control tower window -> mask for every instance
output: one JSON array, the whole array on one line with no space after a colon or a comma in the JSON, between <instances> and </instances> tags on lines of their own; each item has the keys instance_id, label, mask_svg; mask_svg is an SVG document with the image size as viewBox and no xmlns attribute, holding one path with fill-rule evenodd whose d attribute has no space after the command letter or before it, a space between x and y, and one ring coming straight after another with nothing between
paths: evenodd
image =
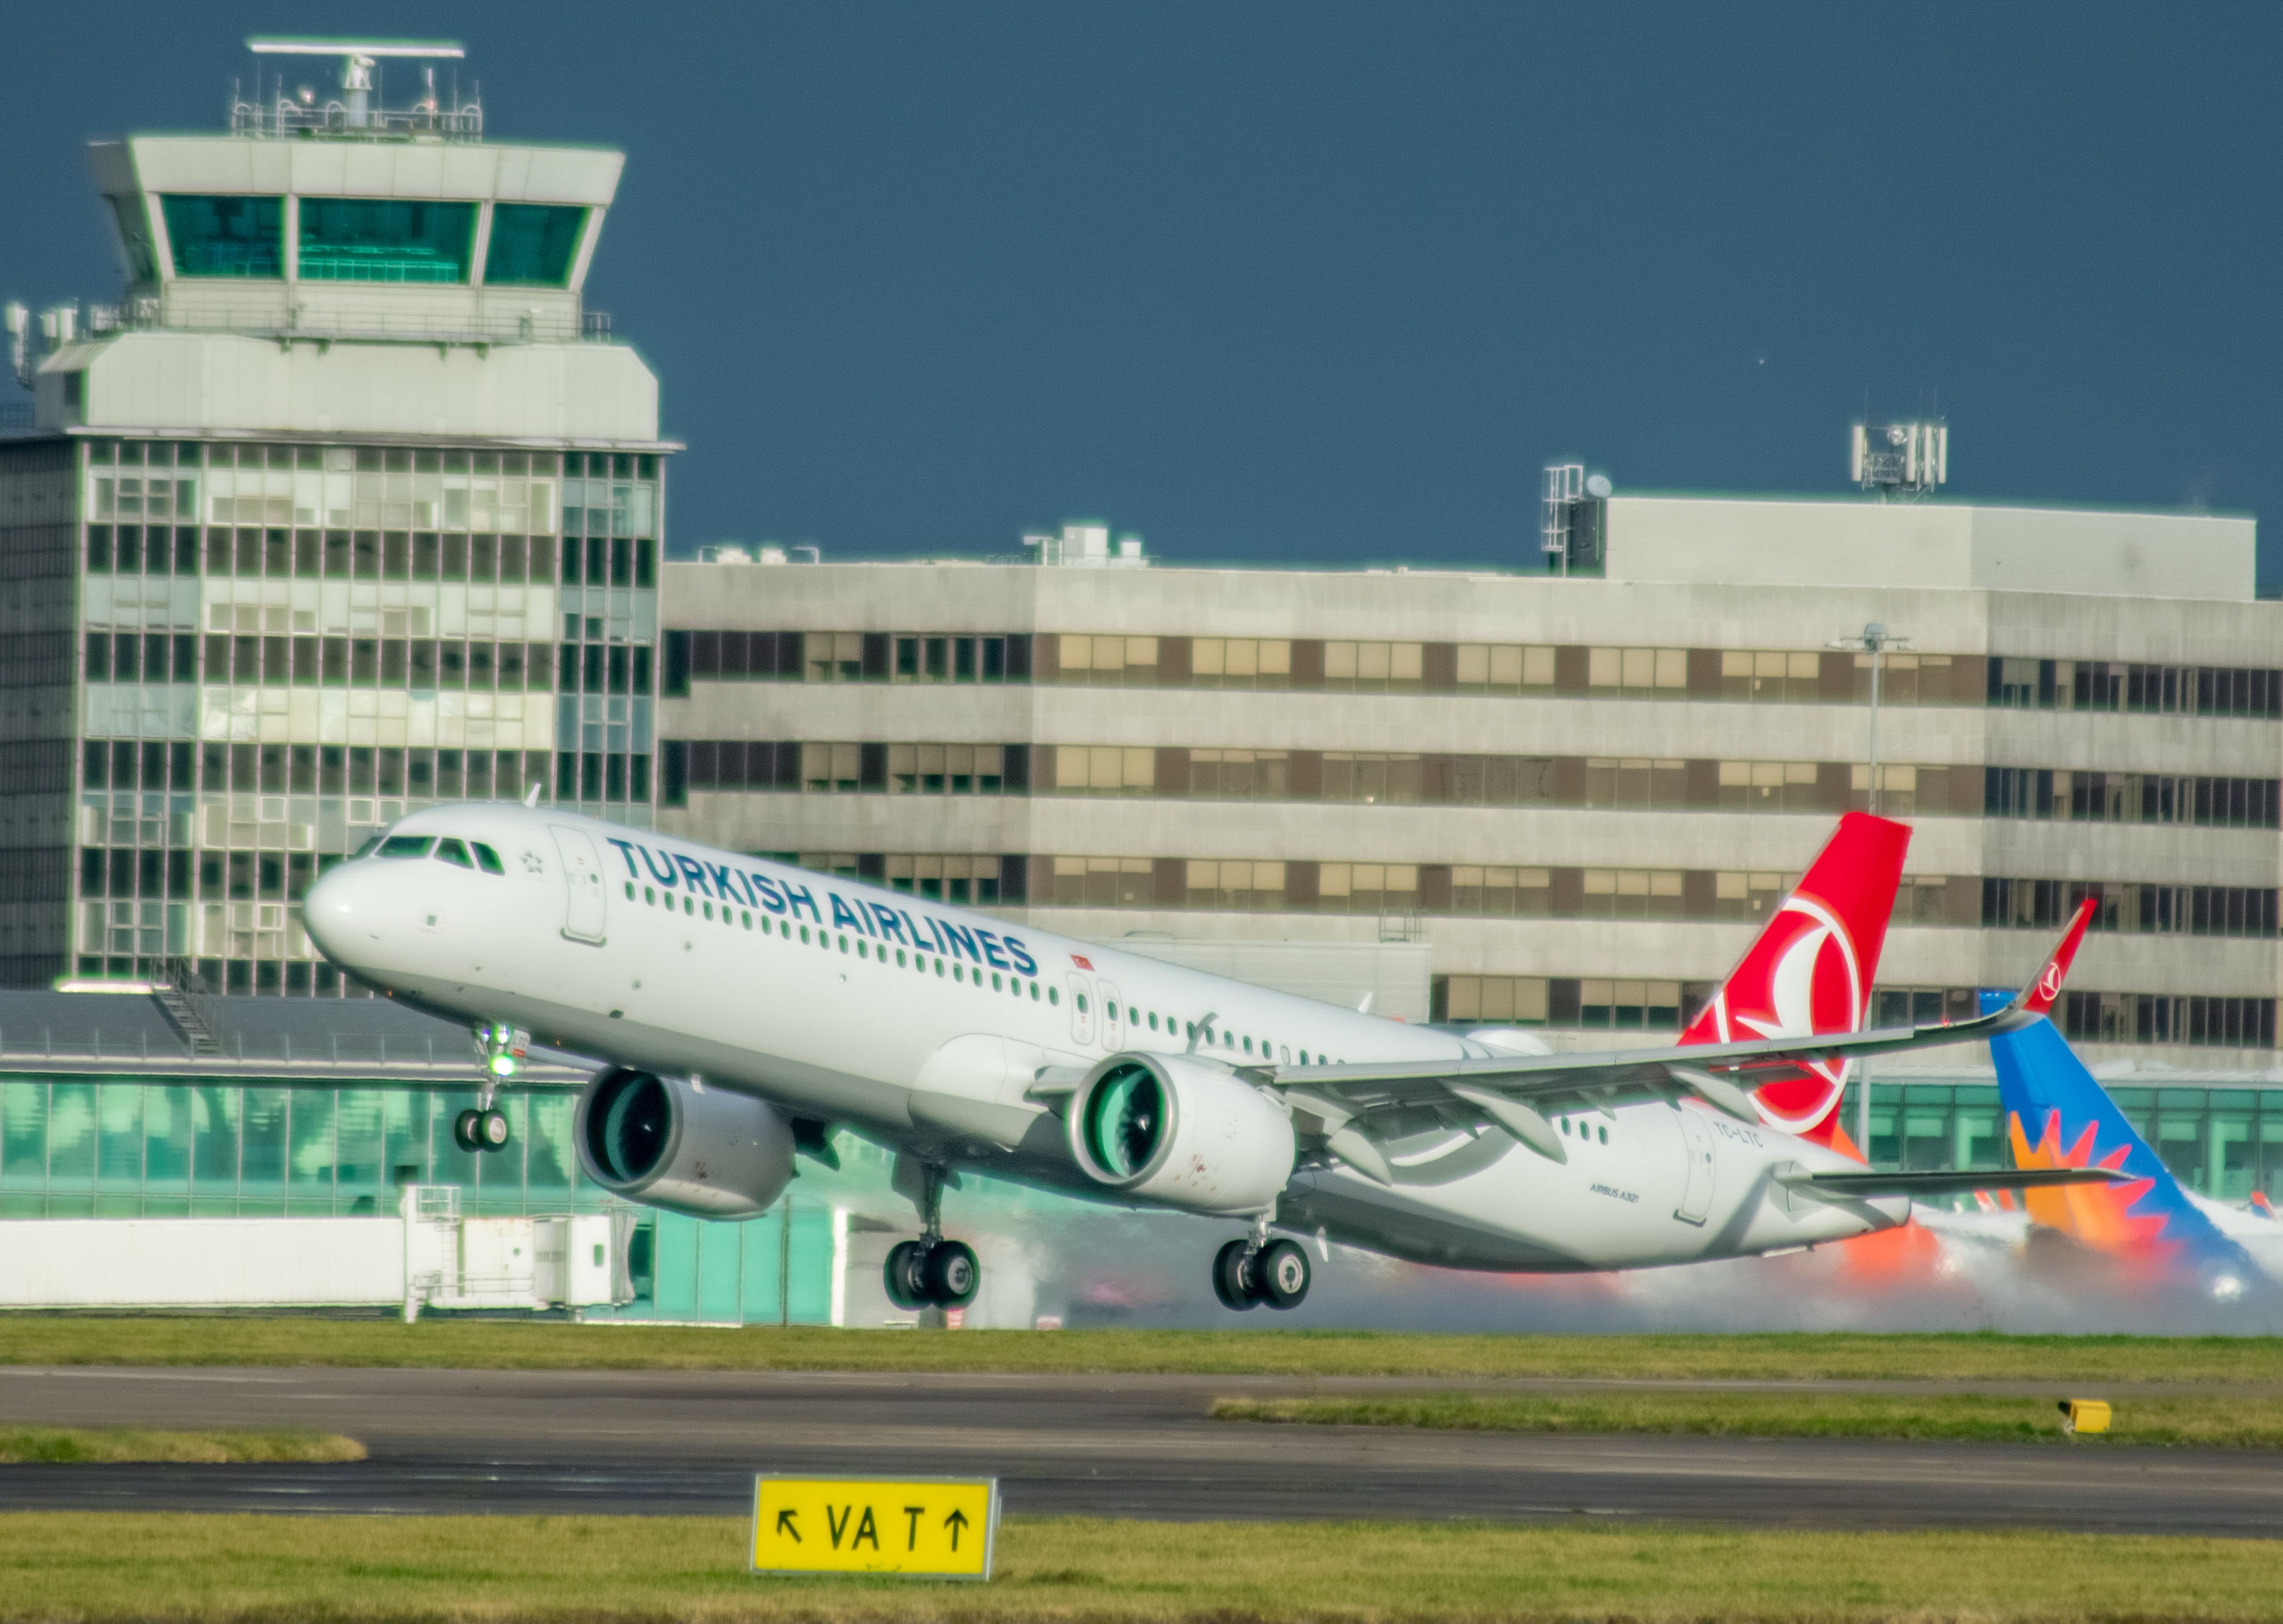
<instances>
[{"instance_id":1,"label":"control tower window","mask_svg":"<svg viewBox=\"0 0 2283 1624\"><path fill-rule=\"evenodd\" d=\"M449 284L468 282L477 207L474 203L420 200L303 198L300 203L299 274L303 279L393 283Z\"/></svg>"},{"instance_id":2,"label":"control tower window","mask_svg":"<svg viewBox=\"0 0 2283 1624\"><path fill-rule=\"evenodd\" d=\"M157 281L158 276L144 199L138 193L109 197L120 234L122 248L129 265L130 282L146 284Z\"/></svg>"},{"instance_id":3,"label":"control tower window","mask_svg":"<svg viewBox=\"0 0 2283 1624\"><path fill-rule=\"evenodd\" d=\"M587 213L584 207L503 203L495 205L484 273L487 285L566 286Z\"/></svg>"},{"instance_id":4,"label":"control tower window","mask_svg":"<svg viewBox=\"0 0 2283 1624\"><path fill-rule=\"evenodd\" d=\"M275 278L282 276L282 197L166 194L160 199L176 276L186 277Z\"/></svg>"}]
</instances>

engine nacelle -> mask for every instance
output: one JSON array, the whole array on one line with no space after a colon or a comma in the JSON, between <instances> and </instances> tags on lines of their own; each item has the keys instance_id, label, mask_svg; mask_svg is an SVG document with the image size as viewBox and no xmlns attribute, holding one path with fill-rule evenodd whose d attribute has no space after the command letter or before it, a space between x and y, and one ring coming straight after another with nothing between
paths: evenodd
<instances>
[{"instance_id":1,"label":"engine nacelle","mask_svg":"<svg viewBox=\"0 0 2283 1624\"><path fill-rule=\"evenodd\" d=\"M735 1219L756 1216L775 1203L794 1175L792 1130L785 1117L763 1101L696 1081L616 1067L600 1074L582 1091L576 1108L574 1135L581 1166L596 1184L624 1198L696 1217Z\"/></svg>"},{"instance_id":2,"label":"engine nacelle","mask_svg":"<svg viewBox=\"0 0 2283 1624\"><path fill-rule=\"evenodd\" d=\"M1251 1214L1266 1209L1284 1189L1295 1167L1297 1144L1289 1114L1266 1094L1228 1073L1176 1056L1132 1052L1110 1056L1095 1067L1071 1097L1065 1121L1072 1155L1089 1179L1129 1195L1203 1214Z\"/></svg>"}]
</instances>

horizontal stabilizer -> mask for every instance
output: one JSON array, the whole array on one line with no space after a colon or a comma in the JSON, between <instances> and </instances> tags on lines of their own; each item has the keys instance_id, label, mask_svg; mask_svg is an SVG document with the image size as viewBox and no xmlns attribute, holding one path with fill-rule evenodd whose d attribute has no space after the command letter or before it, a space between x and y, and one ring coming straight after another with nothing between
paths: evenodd
<instances>
[{"instance_id":1,"label":"horizontal stabilizer","mask_svg":"<svg viewBox=\"0 0 2283 1624\"><path fill-rule=\"evenodd\" d=\"M1993 1190L2021 1190L2073 1184L2110 1184L2130 1181L2123 1172L2097 1167L2055 1167L1982 1171L1897 1172L1858 1171L1791 1172L1776 1175L1778 1183L1802 1192L1841 1198L1905 1197L1921 1198Z\"/></svg>"}]
</instances>

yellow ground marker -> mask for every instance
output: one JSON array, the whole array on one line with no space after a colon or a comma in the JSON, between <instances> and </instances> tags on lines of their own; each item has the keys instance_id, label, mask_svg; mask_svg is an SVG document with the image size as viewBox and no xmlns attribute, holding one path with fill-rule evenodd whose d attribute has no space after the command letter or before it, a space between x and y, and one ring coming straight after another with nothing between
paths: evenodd
<instances>
[{"instance_id":1,"label":"yellow ground marker","mask_svg":"<svg viewBox=\"0 0 2283 1624\"><path fill-rule=\"evenodd\" d=\"M756 1477L751 1571L764 1575L859 1573L983 1581L989 1579L1000 1506L997 1480L925 1477L817 1480L764 1475Z\"/></svg>"}]
</instances>

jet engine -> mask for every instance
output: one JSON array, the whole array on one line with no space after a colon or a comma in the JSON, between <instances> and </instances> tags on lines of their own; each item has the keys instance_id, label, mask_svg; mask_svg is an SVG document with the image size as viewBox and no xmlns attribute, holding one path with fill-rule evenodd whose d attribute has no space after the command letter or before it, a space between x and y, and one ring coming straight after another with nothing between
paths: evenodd
<instances>
[{"instance_id":1,"label":"jet engine","mask_svg":"<svg viewBox=\"0 0 2283 1624\"><path fill-rule=\"evenodd\" d=\"M576 1108L574 1135L582 1167L599 1186L627 1199L697 1217L736 1219L759 1215L775 1202L794 1175L792 1128L785 1118L765 1102L690 1079L665 1078L645 1072L614 1067L597 1075L581 1093Z\"/></svg>"},{"instance_id":2,"label":"jet engine","mask_svg":"<svg viewBox=\"0 0 2283 1624\"><path fill-rule=\"evenodd\" d=\"M1095 1182L1128 1195L1202 1214L1251 1214L1267 1208L1290 1179L1297 1145L1290 1116L1267 1093L1222 1070L1180 1057L1137 1052L1114 1055L1096 1066L1072 1096L1065 1118L1071 1152L1081 1169Z\"/></svg>"}]
</instances>

